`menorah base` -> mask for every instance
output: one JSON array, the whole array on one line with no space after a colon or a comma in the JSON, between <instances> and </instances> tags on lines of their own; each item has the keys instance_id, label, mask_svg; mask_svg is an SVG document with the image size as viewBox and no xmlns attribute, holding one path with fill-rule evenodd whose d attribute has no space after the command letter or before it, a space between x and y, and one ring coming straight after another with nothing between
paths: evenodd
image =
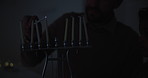
<instances>
[{"instance_id":1,"label":"menorah base","mask_svg":"<svg viewBox=\"0 0 148 78\"><path fill-rule=\"evenodd\" d=\"M71 45L67 46L51 46L46 44L46 46L44 45L37 45L23 44L25 45L21 45L21 49L23 52L34 51L44 51L53 50L66 49L64 50L68 49L66 50L71 49L78 49L91 48L91 46L89 45L81 45L75 46L73 45L69 46Z\"/></svg>"}]
</instances>

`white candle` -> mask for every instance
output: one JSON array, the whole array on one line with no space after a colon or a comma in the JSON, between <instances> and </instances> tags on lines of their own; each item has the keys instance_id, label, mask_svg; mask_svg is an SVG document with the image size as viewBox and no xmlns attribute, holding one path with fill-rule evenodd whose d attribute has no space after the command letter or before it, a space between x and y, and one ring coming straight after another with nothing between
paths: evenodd
<instances>
[{"instance_id":1,"label":"white candle","mask_svg":"<svg viewBox=\"0 0 148 78\"><path fill-rule=\"evenodd\" d=\"M82 25L81 17L80 15L79 18L79 41L83 40L82 39L82 26L81 23Z\"/></svg>"},{"instance_id":2,"label":"white candle","mask_svg":"<svg viewBox=\"0 0 148 78\"><path fill-rule=\"evenodd\" d=\"M48 32L48 27L47 16L45 16L46 26L46 35L47 45L49 41L48 37L49 39Z\"/></svg>"},{"instance_id":3,"label":"white candle","mask_svg":"<svg viewBox=\"0 0 148 78\"><path fill-rule=\"evenodd\" d=\"M37 24L39 23L36 23L36 30L37 34L38 46L40 43L40 38L39 34L38 25Z\"/></svg>"},{"instance_id":4,"label":"white candle","mask_svg":"<svg viewBox=\"0 0 148 78\"><path fill-rule=\"evenodd\" d=\"M83 15L83 20L85 33L86 40L88 43L88 34L86 24L84 16Z\"/></svg>"},{"instance_id":5,"label":"white candle","mask_svg":"<svg viewBox=\"0 0 148 78\"><path fill-rule=\"evenodd\" d=\"M33 44L33 39L34 27L34 22L32 20L31 29L31 44Z\"/></svg>"},{"instance_id":6,"label":"white candle","mask_svg":"<svg viewBox=\"0 0 148 78\"><path fill-rule=\"evenodd\" d=\"M72 15L72 41L74 41L74 17Z\"/></svg>"},{"instance_id":7,"label":"white candle","mask_svg":"<svg viewBox=\"0 0 148 78\"><path fill-rule=\"evenodd\" d=\"M65 28L64 41L67 41L67 35L68 23L68 18L66 18Z\"/></svg>"},{"instance_id":8,"label":"white candle","mask_svg":"<svg viewBox=\"0 0 148 78\"><path fill-rule=\"evenodd\" d=\"M20 20L20 32L21 40L22 46L24 43L24 39L22 26L22 22Z\"/></svg>"}]
</instances>

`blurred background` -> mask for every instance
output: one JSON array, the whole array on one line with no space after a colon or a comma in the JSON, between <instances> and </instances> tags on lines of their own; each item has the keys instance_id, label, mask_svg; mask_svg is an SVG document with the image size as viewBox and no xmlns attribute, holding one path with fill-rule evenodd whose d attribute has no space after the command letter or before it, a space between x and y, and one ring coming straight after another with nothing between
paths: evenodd
<instances>
[{"instance_id":1,"label":"blurred background","mask_svg":"<svg viewBox=\"0 0 148 78\"><path fill-rule=\"evenodd\" d=\"M22 76L30 78L38 78L38 74L39 76L41 73L43 64L41 64L34 68L28 68L24 67L21 65L20 56L20 27L19 23L23 16L26 15L36 15L40 18L42 18L45 16L47 16L48 24L50 24L56 19L64 13L69 12L73 12L71 11L78 12L83 12L83 8L84 2L83 0L1 0L0 5L1 12L0 13L0 18L1 16L0 23L0 63L7 62L5 61L9 61L13 62L14 66L18 67L18 69L16 69L16 72L21 72L25 74L17 73L17 76L14 78L23 78ZM118 20L127 25L131 27L137 32L139 33L139 19L138 12L140 8L148 7L148 0L124 0L121 6L116 10L115 10L117 18L117 20ZM1 74L5 72L0 72L0 78L7 78L7 77L4 73L3 75ZM11 78L13 78L13 74L10 74ZM30 76L29 73L32 73ZM8 78L10 78L9 75ZM1 71L1 67L0 69Z\"/></svg>"}]
</instances>

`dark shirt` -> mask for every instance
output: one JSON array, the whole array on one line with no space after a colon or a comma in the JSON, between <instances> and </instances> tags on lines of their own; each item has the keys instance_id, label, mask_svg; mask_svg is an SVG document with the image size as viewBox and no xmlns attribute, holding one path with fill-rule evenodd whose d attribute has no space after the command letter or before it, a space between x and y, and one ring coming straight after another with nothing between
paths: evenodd
<instances>
[{"instance_id":1,"label":"dark shirt","mask_svg":"<svg viewBox=\"0 0 148 78\"><path fill-rule=\"evenodd\" d=\"M109 23L103 26L98 25L96 24L92 24L88 22L86 22L87 29L89 42L91 46L90 48L80 49L69 49L69 53L68 56L69 62L67 62L66 54L66 50L64 50L65 55L65 75L69 76L70 78L70 71L68 67L68 63L69 63L71 70L73 78L112 78L110 77L117 78L139 78L139 75L140 67L142 63L142 54L140 51L138 39L138 34L129 27L119 22L114 18L109 22ZM71 32L72 34L71 25L72 21L71 17L72 15L75 19L75 31L74 36L75 43L78 43L79 39L79 21L78 16L84 16L84 14L78 13L68 13L63 15L53 23L50 25L49 30L50 37L49 38L52 45L54 41L52 41L56 38L58 42L58 46L62 46L64 41L65 23L65 19L67 18L69 19L68 28L67 43L69 43L70 45L71 39ZM83 35L85 34L83 31L82 37L82 41L86 42L86 37ZM63 51L63 50L58 50L58 52Z\"/></svg>"}]
</instances>

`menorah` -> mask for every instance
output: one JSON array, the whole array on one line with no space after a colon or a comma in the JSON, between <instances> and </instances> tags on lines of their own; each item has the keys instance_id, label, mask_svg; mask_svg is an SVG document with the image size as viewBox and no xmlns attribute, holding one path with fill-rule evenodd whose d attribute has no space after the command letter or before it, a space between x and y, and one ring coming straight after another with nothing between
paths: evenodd
<instances>
[{"instance_id":1,"label":"menorah","mask_svg":"<svg viewBox=\"0 0 148 78\"><path fill-rule=\"evenodd\" d=\"M68 42L71 44L66 44L68 43L67 40L68 23L68 20L69 22L68 18L64 19L66 20L65 27L65 34L63 35L64 37L63 46L60 45L59 47L58 42L56 36L52 42L56 43L53 45L51 45L49 41L48 28L47 20L47 16L46 16L38 21L32 22L31 29L31 41L28 43L24 43L24 38L22 29L22 25L20 25L21 27L21 48L23 51L38 50L42 50L57 49L66 49L81 48L86 48L90 47L88 37L87 28L85 23L84 16L78 16L79 20L79 33L78 38L79 36L79 41L75 41L79 43L73 43L75 42L74 37L74 33L75 27L74 22L75 24L75 19L72 15L71 17L72 21L71 29L72 27L71 36L71 42ZM42 43L41 42L40 36L39 34L38 23L42 21L46 20L44 21L46 21L45 25L46 29L45 27L46 35L45 34L46 38L46 42ZM33 43L34 26L35 24L36 29L37 39L37 43ZM83 31L85 34L85 43L82 39L82 23L83 23L84 29L86 31Z\"/></svg>"},{"instance_id":2,"label":"menorah","mask_svg":"<svg viewBox=\"0 0 148 78\"><path fill-rule=\"evenodd\" d=\"M86 25L85 21L84 16L77 16L79 22L75 22L75 18L74 16L70 16L71 24L71 39L69 43L67 39L69 35L67 35L68 33L69 18L66 18L65 21L65 26L64 24L65 28L63 37L64 38L62 42L60 42L64 45L59 45L58 42L57 37L53 38L54 40L53 39L52 43L55 43L51 45L49 39L50 38L48 33L49 33L48 29L47 16L46 16L41 19L37 21L35 19L34 23L32 20L31 28L30 32L31 30L30 38L31 38L29 43L25 43L24 41L24 37L23 33L24 34L22 26L22 23L20 23L21 37L21 49L23 52L30 51L30 52L32 51L36 51L45 52L52 49L55 50L63 49L67 50L68 53L70 49L74 49L89 48L91 47L89 43L88 34ZM46 39L44 43L41 43L41 40L39 32L38 23L42 21L45 21L45 39ZM46 57L44 66L42 74L42 78L44 78L44 76L48 60L48 56L46 53ZM79 32L77 36L78 40L77 42L75 39L75 35L74 37L75 33L75 23L78 23L78 32ZM37 43L34 43L33 41L34 29L34 25L36 29L37 39ZM84 28L83 30L85 31L82 31L82 29L83 27ZM82 40L82 37L86 37L84 38ZM83 33L85 34L82 34ZM83 40L84 39L86 40ZM76 42L78 43L75 43Z\"/></svg>"}]
</instances>

